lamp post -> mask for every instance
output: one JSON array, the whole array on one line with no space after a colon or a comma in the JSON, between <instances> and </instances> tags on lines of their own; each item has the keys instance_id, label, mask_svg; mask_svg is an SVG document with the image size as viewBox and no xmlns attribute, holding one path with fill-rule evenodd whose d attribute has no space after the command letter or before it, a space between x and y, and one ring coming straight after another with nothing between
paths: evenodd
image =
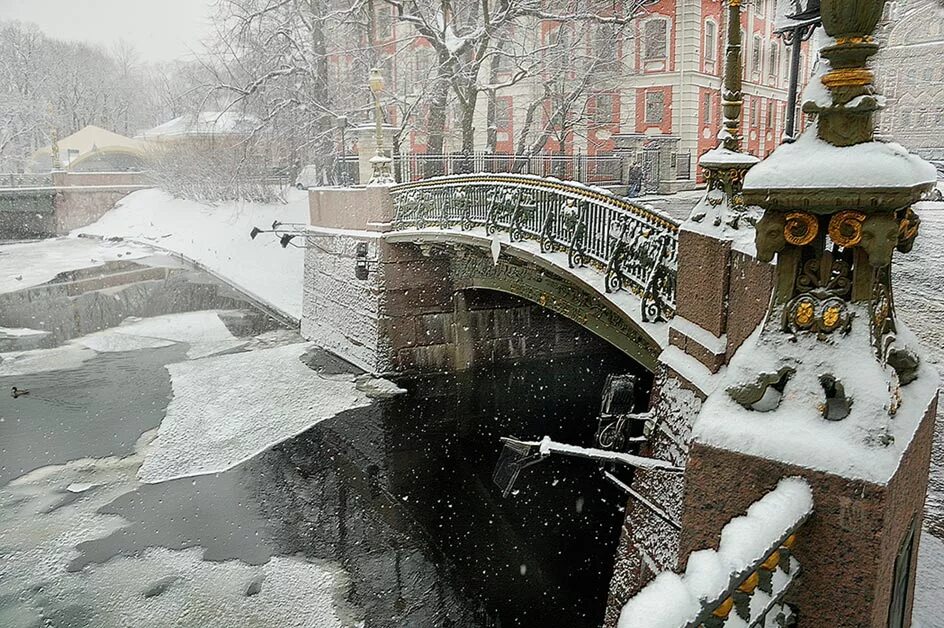
<instances>
[{"instance_id":1,"label":"lamp post","mask_svg":"<svg viewBox=\"0 0 944 628\"><path fill-rule=\"evenodd\" d=\"M345 186L349 185L350 183L346 162L346 129L348 125L348 120L346 116L339 116L336 121L340 132L340 140L341 146L338 177L338 181L340 185Z\"/></svg>"},{"instance_id":2,"label":"lamp post","mask_svg":"<svg viewBox=\"0 0 944 628\"><path fill-rule=\"evenodd\" d=\"M779 0L779 2L788 2L794 7L792 13L786 14L786 23L778 26L775 33L782 37L784 45L791 48L791 60L784 135L787 141L794 141L796 134L796 116L800 58L802 42L809 40L815 29L820 23L820 0Z\"/></svg>"},{"instance_id":3,"label":"lamp post","mask_svg":"<svg viewBox=\"0 0 944 628\"><path fill-rule=\"evenodd\" d=\"M385 156L383 149L382 110L380 100L380 94L384 88L384 80L380 69L373 67L370 71L369 86L374 99L374 106L376 141L376 154L370 160L373 170L373 174L367 185L392 185L394 180L390 172L390 165L391 159Z\"/></svg>"}]
</instances>

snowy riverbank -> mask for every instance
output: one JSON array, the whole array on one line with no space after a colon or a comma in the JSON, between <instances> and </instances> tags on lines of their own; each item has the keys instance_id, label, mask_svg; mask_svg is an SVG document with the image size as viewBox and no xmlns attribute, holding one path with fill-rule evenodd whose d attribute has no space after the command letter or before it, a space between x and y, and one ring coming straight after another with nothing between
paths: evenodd
<instances>
[{"instance_id":1,"label":"snowy riverbank","mask_svg":"<svg viewBox=\"0 0 944 628\"><path fill-rule=\"evenodd\" d=\"M173 198L161 190L149 189L133 193L121 201L97 222L74 231L71 235L87 234L106 238L117 237L162 248L194 261L241 290L298 320L301 315L304 250L292 247L282 249L276 238L263 236L253 240L248 236L253 226L268 228L274 221L307 223L309 217L307 192L289 190L286 204L265 205L228 202L214 206Z\"/></svg>"}]
</instances>

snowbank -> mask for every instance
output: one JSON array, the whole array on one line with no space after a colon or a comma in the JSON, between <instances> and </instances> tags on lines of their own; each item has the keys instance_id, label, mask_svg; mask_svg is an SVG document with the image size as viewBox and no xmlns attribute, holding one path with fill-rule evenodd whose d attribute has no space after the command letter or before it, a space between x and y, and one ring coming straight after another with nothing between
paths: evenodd
<instances>
[{"instance_id":1,"label":"snowbank","mask_svg":"<svg viewBox=\"0 0 944 628\"><path fill-rule=\"evenodd\" d=\"M311 346L303 342L278 347L189 361L168 366L171 375L173 395L155 442L148 452L139 474L143 481L150 483L226 470L279 442L303 432L316 423L346 410L369 405L371 397L357 389L354 375L322 376L304 365L298 358Z\"/></svg>"},{"instance_id":2,"label":"snowbank","mask_svg":"<svg viewBox=\"0 0 944 628\"><path fill-rule=\"evenodd\" d=\"M156 188L136 192L128 196L97 222L74 231L73 235L81 233L106 237L115 236L157 246L189 258L222 277L241 290L267 303L298 321L301 315L304 250L292 247L282 249L276 238L263 235L254 240L248 236L253 226L267 228L274 221L307 223L309 219L308 193L294 190L289 192L287 205L263 205L231 202L213 206L173 198Z\"/></svg>"},{"instance_id":3,"label":"snowbank","mask_svg":"<svg viewBox=\"0 0 944 628\"><path fill-rule=\"evenodd\" d=\"M942 618L944 618L944 596L941 591L941 583L944 579L944 542L926 530L922 532L919 545L917 572L914 597L913 628L935 628L941 625Z\"/></svg>"},{"instance_id":4,"label":"snowbank","mask_svg":"<svg viewBox=\"0 0 944 628\"><path fill-rule=\"evenodd\" d=\"M113 242L71 238L56 238L35 242L10 244L0 246L0 293L10 292L42 284L51 280L59 273L72 270L99 266L108 261L127 260L149 256L154 252L148 248L125 242Z\"/></svg>"}]
</instances>

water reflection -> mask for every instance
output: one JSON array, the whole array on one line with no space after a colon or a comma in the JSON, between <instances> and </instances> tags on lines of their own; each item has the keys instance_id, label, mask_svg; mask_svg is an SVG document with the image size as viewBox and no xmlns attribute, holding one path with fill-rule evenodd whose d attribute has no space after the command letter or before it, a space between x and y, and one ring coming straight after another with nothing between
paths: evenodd
<instances>
[{"instance_id":1,"label":"water reflection","mask_svg":"<svg viewBox=\"0 0 944 628\"><path fill-rule=\"evenodd\" d=\"M274 555L297 555L339 562L350 576L349 603L363 610L367 626L572 626L599 625L621 519L622 496L600 478L594 467L585 461L550 460L523 475L516 495L504 501L489 479L498 453L498 436L510 433L527 438L549 435L573 442L589 443L596 426L593 421L605 373L628 366L615 356L504 366L458 376L424 377L400 381L409 394L342 414L225 473L138 487L102 508L101 513L119 515L130 523L107 537L79 544L80 554L69 567L74 570L154 545L175 549L200 546L207 560L239 559L257 565Z\"/></svg>"}]
</instances>

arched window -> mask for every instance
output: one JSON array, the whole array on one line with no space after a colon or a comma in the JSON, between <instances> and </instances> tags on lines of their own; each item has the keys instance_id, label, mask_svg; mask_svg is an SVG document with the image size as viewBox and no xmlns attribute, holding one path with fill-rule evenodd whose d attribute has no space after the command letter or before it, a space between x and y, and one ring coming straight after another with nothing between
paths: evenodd
<instances>
[{"instance_id":1,"label":"arched window","mask_svg":"<svg viewBox=\"0 0 944 628\"><path fill-rule=\"evenodd\" d=\"M707 61L714 61L716 57L717 47L717 25L711 20L707 20L705 23L704 34L704 59Z\"/></svg>"},{"instance_id":2,"label":"arched window","mask_svg":"<svg viewBox=\"0 0 944 628\"><path fill-rule=\"evenodd\" d=\"M776 76L778 65L778 58L779 50L777 40L772 39L769 44L769 49L768 72L770 76Z\"/></svg>"},{"instance_id":3,"label":"arched window","mask_svg":"<svg viewBox=\"0 0 944 628\"><path fill-rule=\"evenodd\" d=\"M760 35L753 35L753 43L751 61L751 68L753 73L760 73L762 70L762 43Z\"/></svg>"}]
</instances>

